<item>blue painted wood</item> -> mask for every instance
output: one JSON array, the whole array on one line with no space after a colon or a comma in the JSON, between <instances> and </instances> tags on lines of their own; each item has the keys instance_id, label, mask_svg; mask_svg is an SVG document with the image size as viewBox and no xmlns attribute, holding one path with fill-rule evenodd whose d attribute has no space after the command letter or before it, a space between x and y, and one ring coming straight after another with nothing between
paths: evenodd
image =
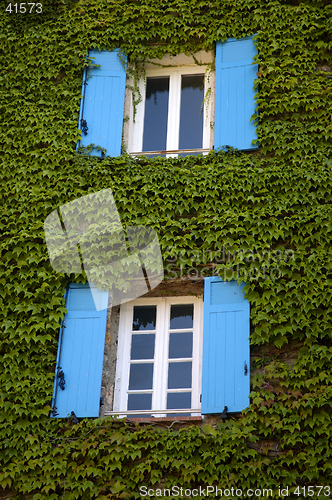
<instances>
[{"instance_id":1,"label":"blue painted wood","mask_svg":"<svg viewBox=\"0 0 332 500\"><path fill-rule=\"evenodd\" d=\"M57 418L67 417L73 410L78 418L91 417L98 417L99 413L104 348L106 327L107 309L96 310L89 285L76 285L70 286L67 299L67 313L64 319L65 327L61 333L62 337L59 341L57 364L63 370L66 383L64 391L57 387L55 402L58 414ZM55 376L55 386L59 381Z\"/></svg>"},{"instance_id":2,"label":"blue painted wood","mask_svg":"<svg viewBox=\"0 0 332 500\"><path fill-rule=\"evenodd\" d=\"M249 405L250 379L249 318L250 314L249 301L244 298L243 285L239 285L235 282L224 282L221 278L215 277L205 278L204 299L203 361L202 380L202 401L201 414L221 413L226 405L229 412L240 412ZM247 375L245 375L245 363L247 367Z\"/></svg>"},{"instance_id":3,"label":"blue painted wood","mask_svg":"<svg viewBox=\"0 0 332 500\"><path fill-rule=\"evenodd\" d=\"M82 99L81 104L79 124L79 129L81 129L81 118L86 119L88 128L87 135L82 134L82 139L79 141L78 146L88 146L90 143L107 149L106 155L111 156L117 156L121 154L122 127L123 121L124 101L126 77L125 70L119 58L119 48L111 52L107 51L90 50L89 56L94 58L93 63L101 66L84 72L82 90L82 96L84 96L84 104ZM90 154L100 156L101 152L95 149ZM84 82L87 76L87 84L84 90Z\"/></svg>"},{"instance_id":4,"label":"blue painted wood","mask_svg":"<svg viewBox=\"0 0 332 500\"><path fill-rule=\"evenodd\" d=\"M254 121L250 121L251 116L255 113L255 102L254 98L255 92L253 89L254 81L257 78L258 64L252 65L254 56L257 54L252 37L237 40L230 39L223 43L217 41L216 48L216 79L215 112L214 147L216 149L227 145L238 149L247 150L259 147L250 143L256 138Z\"/></svg>"}]
</instances>

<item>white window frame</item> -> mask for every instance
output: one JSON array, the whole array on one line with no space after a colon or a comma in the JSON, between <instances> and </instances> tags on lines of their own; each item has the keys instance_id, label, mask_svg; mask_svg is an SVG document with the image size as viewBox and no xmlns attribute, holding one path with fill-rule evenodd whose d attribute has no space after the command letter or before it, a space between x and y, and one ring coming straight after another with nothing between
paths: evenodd
<instances>
[{"instance_id":1,"label":"white window frame","mask_svg":"<svg viewBox=\"0 0 332 500\"><path fill-rule=\"evenodd\" d=\"M118 344L118 350L115 383L113 412L107 414L116 414L120 416L140 414L139 415L149 414L158 417L168 414L189 413L193 416L200 415L200 405L202 366L203 298L189 296L178 296L180 297L138 299L126 303L121 306L120 313ZM176 409L166 411L167 383L169 315L171 305L178 304L194 304L193 335L191 409L186 409L181 412ZM157 309L154 366L152 397L152 410L145 410L127 411L127 401L129 378L132 323L133 317L133 308L140 305L156 305ZM178 390L171 390L171 392L188 392L188 389Z\"/></svg>"},{"instance_id":2,"label":"white window frame","mask_svg":"<svg viewBox=\"0 0 332 500\"><path fill-rule=\"evenodd\" d=\"M190 150L180 150L191 152L199 151L206 155L212 147L213 141L212 125L214 117L212 111L214 108L214 74L206 64L208 62L212 63L213 58L212 53L201 52L197 54L197 60L202 60L205 64L195 64L192 57L181 55L173 57L167 56L157 62L168 67L156 67L150 63L145 70L145 77L139 80L138 86L142 101L137 105L135 117L131 98L129 116L128 143L128 153L134 155L148 155L148 152L142 152L144 121L146 86L146 78L150 77L169 76L169 95L167 128L166 151L157 153L166 153L166 157L176 157L179 153L180 107L181 93L181 79L182 75L187 75L204 74L204 103L202 111L203 115L203 133L202 148Z\"/></svg>"}]
</instances>

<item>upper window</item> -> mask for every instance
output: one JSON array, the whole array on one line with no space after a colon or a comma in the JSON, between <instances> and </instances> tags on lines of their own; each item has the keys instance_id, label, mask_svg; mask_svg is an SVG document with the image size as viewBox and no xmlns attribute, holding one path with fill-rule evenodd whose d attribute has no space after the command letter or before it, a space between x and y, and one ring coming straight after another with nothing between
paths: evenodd
<instances>
[{"instance_id":1,"label":"upper window","mask_svg":"<svg viewBox=\"0 0 332 500\"><path fill-rule=\"evenodd\" d=\"M104 148L108 156L117 156L124 150L134 155L159 156L173 156L204 153L210 150L228 146L242 150L248 150L258 147L255 132L255 121L251 119L255 115L254 82L258 68L253 62L256 52L252 37L240 39L230 39L225 42L216 42L215 72L210 71L214 57L211 53L201 52L192 57L181 55L175 57L166 56L160 60L151 61L144 66L145 76L138 83L141 100L134 111L130 89L133 82L127 82L127 94L125 100L126 74L125 65L118 49L112 52L93 50L88 53L94 60L95 67L84 72L79 125L82 135L78 145L83 146L94 144L92 154L100 155ZM130 119L123 122L123 116Z\"/></svg>"},{"instance_id":2,"label":"upper window","mask_svg":"<svg viewBox=\"0 0 332 500\"><path fill-rule=\"evenodd\" d=\"M132 154L144 152L146 156L173 156L199 153L210 150L211 114L212 103L210 102L211 92L211 73L206 65L197 65L192 58L185 56L179 56L172 58L166 57L159 61L164 67L148 65L145 71L145 77L139 81L139 91L142 99L137 108L135 118L133 107L131 109L128 143L128 151ZM202 53L200 57L205 63L212 62L212 54Z\"/></svg>"}]
</instances>

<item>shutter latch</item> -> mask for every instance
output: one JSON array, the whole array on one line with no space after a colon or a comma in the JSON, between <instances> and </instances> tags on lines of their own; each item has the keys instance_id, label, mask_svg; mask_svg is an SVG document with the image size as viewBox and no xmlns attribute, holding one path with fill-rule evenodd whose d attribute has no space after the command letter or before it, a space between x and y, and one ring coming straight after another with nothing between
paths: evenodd
<instances>
[{"instance_id":1,"label":"shutter latch","mask_svg":"<svg viewBox=\"0 0 332 500\"><path fill-rule=\"evenodd\" d=\"M80 120L82 133L85 135L87 135L88 128L87 123L88 122L84 119L82 119Z\"/></svg>"},{"instance_id":2,"label":"shutter latch","mask_svg":"<svg viewBox=\"0 0 332 500\"><path fill-rule=\"evenodd\" d=\"M248 367L246 362L245 360L244 367L244 375L247 376L248 374Z\"/></svg>"},{"instance_id":3,"label":"shutter latch","mask_svg":"<svg viewBox=\"0 0 332 500\"><path fill-rule=\"evenodd\" d=\"M64 377L64 373L60 366L58 366L57 371L57 377L59 380L59 386L63 391L65 387L65 382L66 384Z\"/></svg>"}]
</instances>

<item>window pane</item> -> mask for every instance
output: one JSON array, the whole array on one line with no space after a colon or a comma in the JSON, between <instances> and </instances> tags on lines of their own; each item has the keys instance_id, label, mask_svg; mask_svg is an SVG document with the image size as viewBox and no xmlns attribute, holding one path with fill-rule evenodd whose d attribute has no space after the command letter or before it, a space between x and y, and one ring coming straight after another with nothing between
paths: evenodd
<instances>
[{"instance_id":1,"label":"window pane","mask_svg":"<svg viewBox=\"0 0 332 500\"><path fill-rule=\"evenodd\" d=\"M203 121L204 111L202 106L204 98L204 75L182 75L181 92L180 120L179 149L185 149L202 148L203 128Z\"/></svg>"},{"instance_id":2,"label":"window pane","mask_svg":"<svg viewBox=\"0 0 332 500\"><path fill-rule=\"evenodd\" d=\"M156 320L156 306L135 306L133 316L133 331L142 330L155 330Z\"/></svg>"},{"instance_id":3,"label":"window pane","mask_svg":"<svg viewBox=\"0 0 332 500\"><path fill-rule=\"evenodd\" d=\"M128 397L128 405L127 409L130 410L147 410L151 409L152 399L152 394L129 394ZM149 415L144 415L147 416Z\"/></svg>"},{"instance_id":4,"label":"window pane","mask_svg":"<svg viewBox=\"0 0 332 500\"><path fill-rule=\"evenodd\" d=\"M192 382L192 362L177 362L179 363L173 362L175 363L169 363L168 382L168 389L191 388Z\"/></svg>"},{"instance_id":5,"label":"window pane","mask_svg":"<svg viewBox=\"0 0 332 500\"><path fill-rule=\"evenodd\" d=\"M182 409L191 408L191 395L190 391L185 393L168 393L167 396L167 409Z\"/></svg>"},{"instance_id":6,"label":"window pane","mask_svg":"<svg viewBox=\"0 0 332 500\"><path fill-rule=\"evenodd\" d=\"M193 308L194 308L193 304L182 304L178 305L171 305L170 322L170 329L181 329L188 328L188 329L193 327Z\"/></svg>"},{"instance_id":7,"label":"window pane","mask_svg":"<svg viewBox=\"0 0 332 500\"><path fill-rule=\"evenodd\" d=\"M155 334L132 334L131 353L131 360L146 359L153 359L154 357L155 338Z\"/></svg>"},{"instance_id":8,"label":"window pane","mask_svg":"<svg viewBox=\"0 0 332 500\"><path fill-rule=\"evenodd\" d=\"M152 389L153 371L153 363L144 363L140 364L130 364L129 390L139 390Z\"/></svg>"},{"instance_id":9,"label":"window pane","mask_svg":"<svg viewBox=\"0 0 332 500\"><path fill-rule=\"evenodd\" d=\"M169 344L169 358L185 358L192 357L193 336L192 332L184 332L180 333L170 333Z\"/></svg>"},{"instance_id":10,"label":"window pane","mask_svg":"<svg viewBox=\"0 0 332 500\"><path fill-rule=\"evenodd\" d=\"M147 78L144 123L143 140L143 146L142 151L147 151L166 150L167 121L168 113L169 87L169 77L158 77L156 78Z\"/></svg>"}]
</instances>

